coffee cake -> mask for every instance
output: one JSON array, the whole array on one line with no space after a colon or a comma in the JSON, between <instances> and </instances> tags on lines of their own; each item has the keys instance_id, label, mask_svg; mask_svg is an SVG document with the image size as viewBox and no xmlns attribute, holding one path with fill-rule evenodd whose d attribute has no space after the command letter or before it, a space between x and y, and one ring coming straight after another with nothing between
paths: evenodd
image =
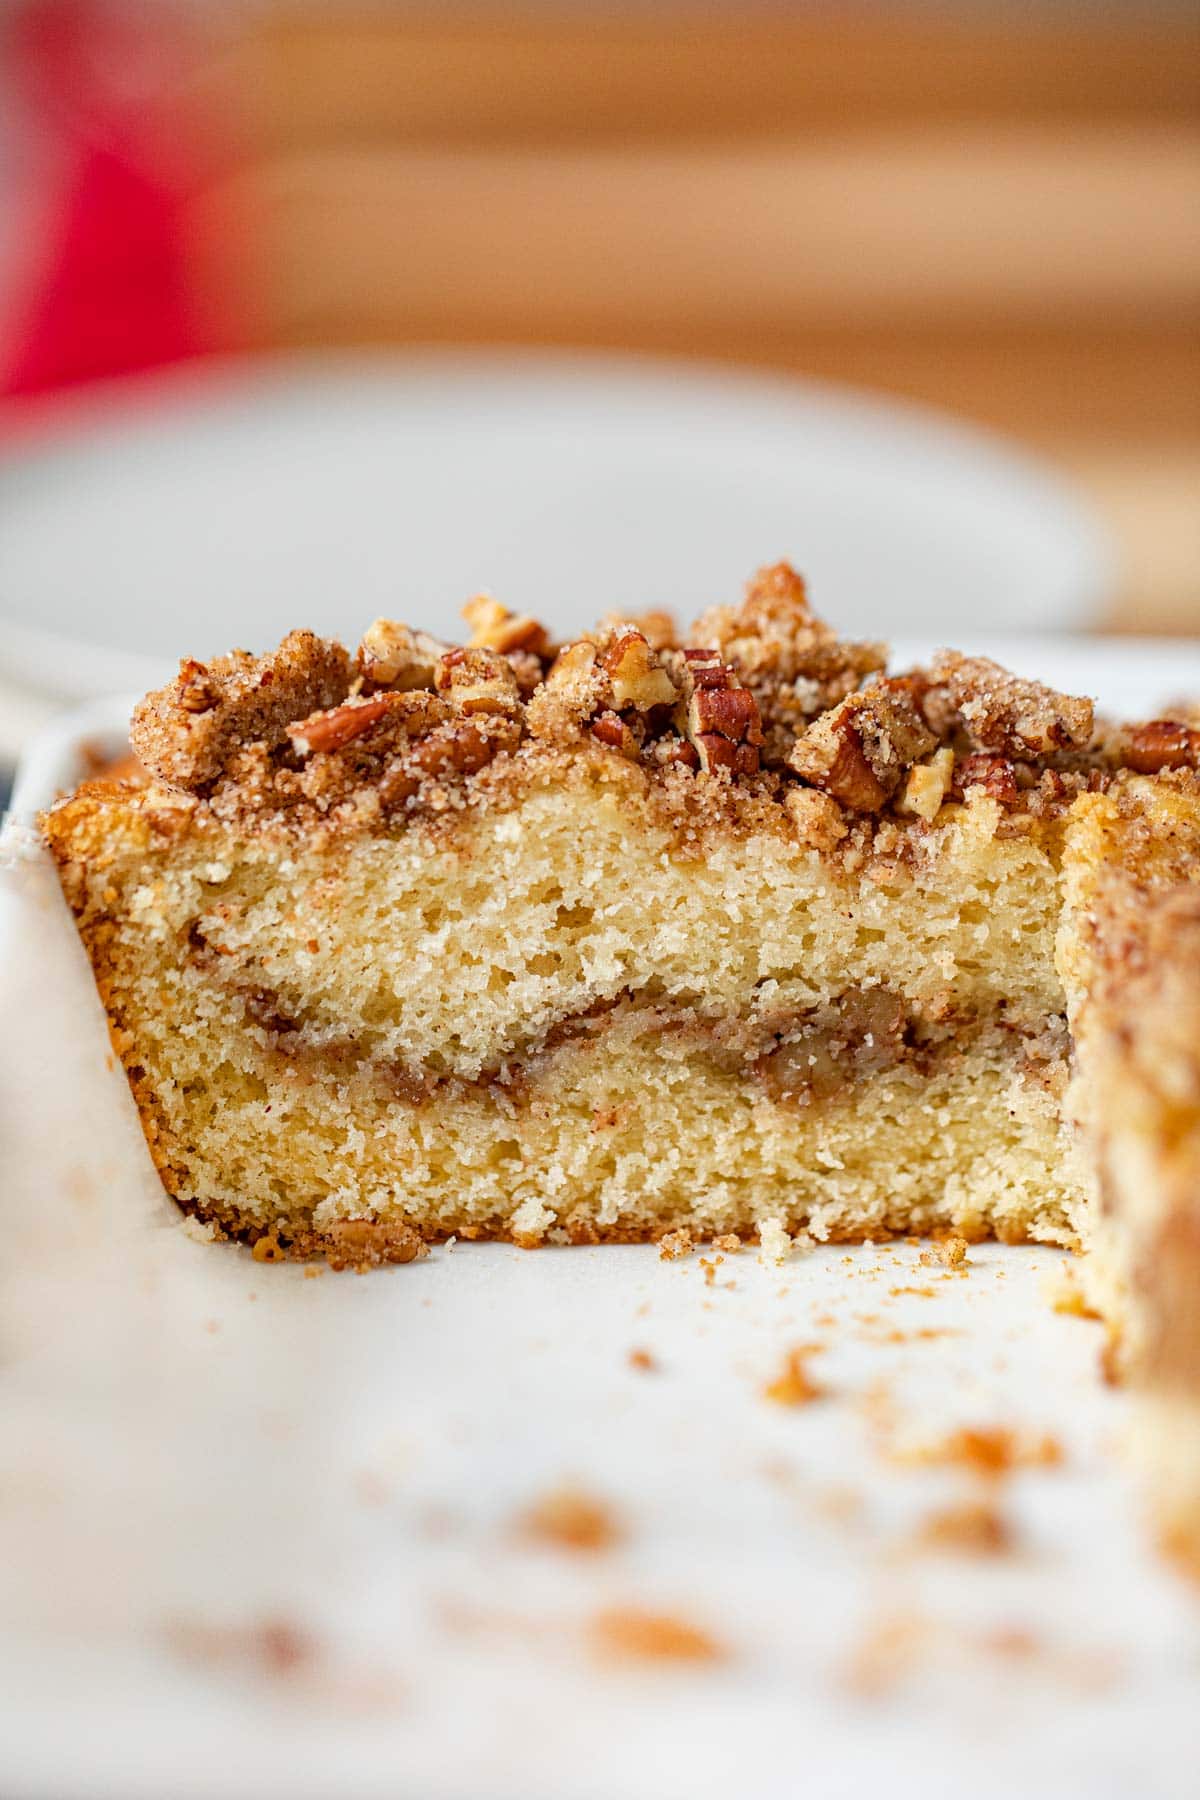
<instances>
[{"instance_id":1,"label":"coffee cake","mask_svg":"<svg viewBox=\"0 0 1200 1800\"><path fill-rule=\"evenodd\" d=\"M913 1230L1092 1246L1093 1281L1129 1367L1194 1407L1200 1374L1193 1296L1200 1292L1200 958L1200 732L1181 721L1118 729L1096 721L1091 704L955 652L892 676L881 645L845 642L811 612L800 578L783 565L759 572L741 604L707 611L680 637L665 616L609 617L587 638L556 646L542 625L483 596L468 605L469 642L453 647L390 620L372 624L356 651L295 631L271 654L192 662L136 710L131 736L144 776L87 782L44 820L163 1182L185 1210L269 1256L325 1253L336 1262L407 1260L441 1237L506 1237L522 1244L719 1236L854 1240Z\"/></svg>"}]
</instances>

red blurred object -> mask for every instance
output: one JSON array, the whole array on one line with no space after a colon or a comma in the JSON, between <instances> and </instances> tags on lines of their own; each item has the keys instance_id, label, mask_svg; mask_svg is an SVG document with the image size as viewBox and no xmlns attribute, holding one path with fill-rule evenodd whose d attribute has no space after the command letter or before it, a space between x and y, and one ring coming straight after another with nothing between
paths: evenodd
<instances>
[{"instance_id":1,"label":"red blurred object","mask_svg":"<svg viewBox=\"0 0 1200 1800\"><path fill-rule=\"evenodd\" d=\"M104 4L102 0L28 0L8 26L14 72L31 105L36 128L50 130L66 166L59 211L49 235L50 250L2 378L4 392L21 396L80 381L176 362L222 347L214 322L191 290L183 209L210 157L204 124L180 92L187 64L189 37L175 9Z\"/></svg>"}]
</instances>

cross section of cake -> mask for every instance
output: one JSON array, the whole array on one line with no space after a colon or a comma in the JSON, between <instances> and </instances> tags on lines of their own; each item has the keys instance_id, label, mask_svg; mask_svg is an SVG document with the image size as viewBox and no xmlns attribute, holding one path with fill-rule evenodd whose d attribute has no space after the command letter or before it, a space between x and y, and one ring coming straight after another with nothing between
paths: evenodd
<instances>
[{"instance_id":1,"label":"cross section of cake","mask_svg":"<svg viewBox=\"0 0 1200 1800\"><path fill-rule=\"evenodd\" d=\"M680 637L666 616L610 617L585 639L555 646L542 626L483 597L468 604L469 642L456 648L389 620L371 625L356 652L298 630L270 654L191 663L136 710L131 736L144 776L84 784L44 821L163 1183L190 1214L270 1255L326 1253L335 1261L406 1260L447 1235L572 1243L725 1234L851 1240L933 1230L1093 1246L1092 1274L1129 1359L1194 1407L1200 1376L1200 732L1183 720L1106 727L1088 702L949 651L914 671L888 676L881 646L843 641L811 612L800 579L784 564L758 574L741 604L708 610Z\"/></svg>"}]
</instances>

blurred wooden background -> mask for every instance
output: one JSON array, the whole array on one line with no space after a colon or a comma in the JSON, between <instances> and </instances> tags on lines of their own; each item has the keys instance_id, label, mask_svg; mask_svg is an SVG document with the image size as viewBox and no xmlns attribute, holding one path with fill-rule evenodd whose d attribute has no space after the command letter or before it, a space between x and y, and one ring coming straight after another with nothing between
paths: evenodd
<instances>
[{"instance_id":1,"label":"blurred wooden background","mask_svg":"<svg viewBox=\"0 0 1200 1800\"><path fill-rule=\"evenodd\" d=\"M210 282L253 294L258 341L294 345L424 340L604 345L736 361L869 385L948 407L1015 435L1045 452L1096 497L1116 533L1125 565L1113 625L1128 630L1200 631L1200 15L1192 8L753 9L677 5L631 12L548 7L478 11L274 4L241 17L205 71L212 98L237 130L237 159L195 203L196 243Z\"/></svg>"}]
</instances>

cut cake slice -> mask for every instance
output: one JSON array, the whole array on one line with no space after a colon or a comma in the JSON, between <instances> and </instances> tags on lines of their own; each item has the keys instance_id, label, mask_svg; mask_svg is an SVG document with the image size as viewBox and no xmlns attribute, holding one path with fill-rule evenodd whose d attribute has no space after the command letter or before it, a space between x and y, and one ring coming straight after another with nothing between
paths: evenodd
<instances>
[{"instance_id":1,"label":"cut cake slice","mask_svg":"<svg viewBox=\"0 0 1200 1800\"><path fill-rule=\"evenodd\" d=\"M880 646L845 643L811 613L798 577L784 565L759 573L741 606L711 609L678 641L666 617L610 618L588 638L556 648L540 625L481 598L467 607L471 642L454 648L386 620L372 626L356 653L298 631L271 654L193 663L137 710L131 738L147 778L86 783L44 820L163 1182L188 1213L268 1255L327 1253L336 1263L407 1259L446 1235L571 1243L725 1234L855 1240L915 1229L1096 1246L1130 1361L1197 1392L1196 968L1200 732L1170 721L1127 730L1097 727L1090 704L947 651L927 668L888 678ZM1155 851L1170 818L1171 855Z\"/></svg>"}]
</instances>

